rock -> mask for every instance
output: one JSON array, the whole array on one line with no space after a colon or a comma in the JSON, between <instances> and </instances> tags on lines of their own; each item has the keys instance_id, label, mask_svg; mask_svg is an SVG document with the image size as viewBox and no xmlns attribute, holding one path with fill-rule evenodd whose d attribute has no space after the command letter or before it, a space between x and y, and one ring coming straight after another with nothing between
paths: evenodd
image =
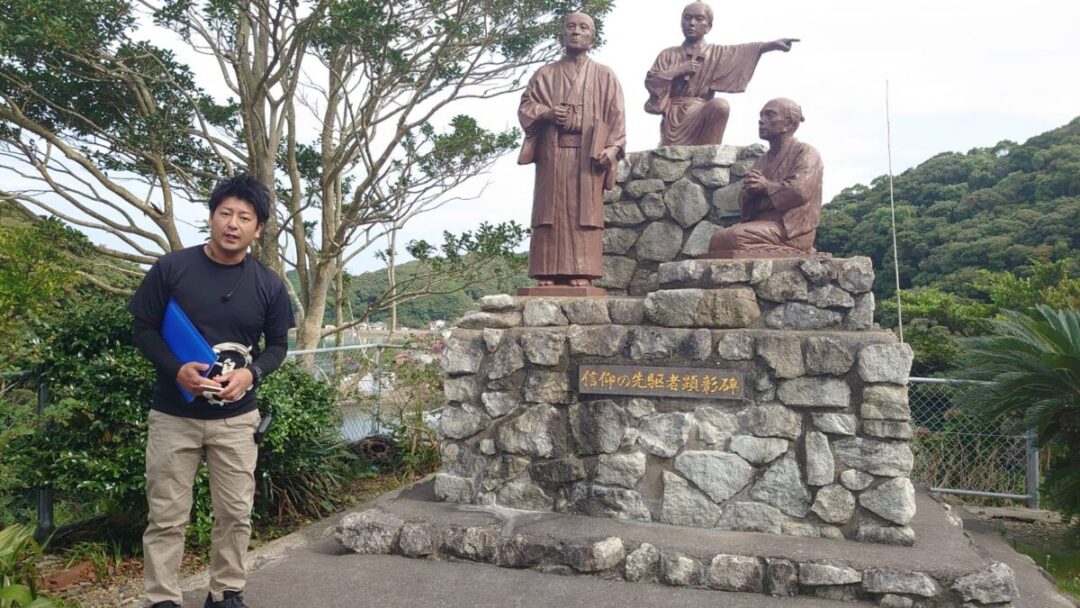
<instances>
[{"instance_id":1,"label":"rock","mask_svg":"<svg viewBox=\"0 0 1080 608\"><path fill-rule=\"evenodd\" d=\"M766 567L765 576L765 593L775 597L794 597L799 594L798 581L798 574L795 564L789 560L764 557Z\"/></svg>"},{"instance_id":2,"label":"rock","mask_svg":"<svg viewBox=\"0 0 1080 608\"><path fill-rule=\"evenodd\" d=\"M767 504L745 501L733 502L726 503L721 521L722 527L733 530L748 532L760 532L780 535L782 523L785 517L780 510Z\"/></svg>"},{"instance_id":3,"label":"rock","mask_svg":"<svg viewBox=\"0 0 1080 608\"><path fill-rule=\"evenodd\" d=\"M679 357L695 360L706 360L712 352L711 332L706 329L692 330L641 326L635 329L630 351L631 358L637 360L666 359L672 357Z\"/></svg>"},{"instance_id":4,"label":"rock","mask_svg":"<svg viewBox=\"0 0 1080 608\"><path fill-rule=\"evenodd\" d=\"M771 504L789 515L801 518L809 511L811 496L801 480L799 469L794 457L790 453L784 457L774 462L754 485L749 494L753 499Z\"/></svg>"},{"instance_id":5,"label":"rock","mask_svg":"<svg viewBox=\"0 0 1080 608\"><path fill-rule=\"evenodd\" d=\"M818 491L811 509L816 514L825 522L836 524L845 524L850 520L855 508L855 499L849 491L839 485L834 484L825 486Z\"/></svg>"},{"instance_id":6,"label":"rock","mask_svg":"<svg viewBox=\"0 0 1080 608\"><path fill-rule=\"evenodd\" d=\"M780 382L777 393L779 400L786 405L801 407L847 407L850 403L850 388L844 380L819 377L803 377L784 380Z\"/></svg>"},{"instance_id":7,"label":"rock","mask_svg":"<svg viewBox=\"0 0 1080 608\"><path fill-rule=\"evenodd\" d=\"M621 539L617 537L609 537L602 540L584 545L568 547L564 555L564 561L579 572L597 572L610 569L619 565L625 557L625 548Z\"/></svg>"},{"instance_id":8,"label":"rock","mask_svg":"<svg viewBox=\"0 0 1080 608\"><path fill-rule=\"evenodd\" d=\"M827 437L820 432L813 431L806 433L805 448L807 483L812 486L823 486L831 484L835 477L835 466L834 461Z\"/></svg>"},{"instance_id":9,"label":"rock","mask_svg":"<svg viewBox=\"0 0 1080 608\"><path fill-rule=\"evenodd\" d=\"M717 407L709 406L695 408L694 414L697 425L699 440L708 445L726 448L729 440L740 426L736 415L721 410Z\"/></svg>"},{"instance_id":10,"label":"rock","mask_svg":"<svg viewBox=\"0 0 1080 608\"><path fill-rule=\"evenodd\" d=\"M496 443L501 451L513 454L522 454L545 458L553 457L555 447L551 435L558 432L559 414L555 407L544 404L531 407L512 420L499 426L496 433Z\"/></svg>"},{"instance_id":11,"label":"rock","mask_svg":"<svg viewBox=\"0 0 1080 608\"><path fill-rule=\"evenodd\" d=\"M654 545L647 543L642 543L639 547L626 556L624 567L624 579L629 582L649 581L657 575L660 552Z\"/></svg>"},{"instance_id":12,"label":"rock","mask_svg":"<svg viewBox=\"0 0 1080 608\"><path fill-rule=\"evenodd\" d=\"M810 538L819 538L842 539L843 535L840 529L836 526L816 524L792 521L786 521L782 523L782 535Z\"/></svg>"},{"instance_id":13,"label":"rock","mask_svg":"<svg viewBox=\"0 0 1080 608\"><path fill-rule=\"evenodd\" d=\"M603 276L595 281L594 285L599 287L622 290L626 289L637 267L637 263L635 259L613 255L605 255L603 258Z\"/></svg>"},{"instance_id":14,"label":"rock","mask_svg":"<svg viewBox=\"0 0 1080 608\"><path fill-rule=\"evenodd\" d=\"M641 418L646 416L655 412L655 404L651 400L643 398L631 398L626 403L627 411L635 418Z\"/></svg>"},{"instance_id":15,"label":"rock","mask_svg":"<svg viewBox=\"0 0 1080 608\"><path fill-rule=\"evenodd\" d=\"M913 608L914 604L912 599L906 597L890 594L886 594L879 599L878 608Z\"/></svg>"},{"instance_id":16,"label":"rock","mask_svg":"<svg viewBox=\"0 0 1080 608\"><path fill-rule=\"evenodd\" d=\"M641 295L650 293L656 291L659 287L657 279L657 273L647 268L643 267L636 270L627 289L629 294L634 295Z\"/></svg>"},{"instance_id":17,"label":"rock","mask_svg":"<svg viewBox=\"0 0 1080 608\"><path fill-rule=\"evenodd\" d=\"M489 379L497 379L506 377L519 370L524 368L525 363L523 350L515 340L504 340L501 346L490 356L487 368L487 374Z\"/></svg>"},{"instance_id":18,"label":"rock","mask_svg":"<svg viewBox=\"0 0 1080 608\"><path fill-rule=\"evenodd\" d=\"M767 279L756 286L757 295L763 299L778 302L787 302L795 300L806 300L808 295L807 283L802 274L796 271L785 269L774 273Z\"/></svg>"},{"instance_id":19,"label":"rock","mask_svg":"<svg viewBox=\"0 0 1080 608\"><path fill-rule=\"evenodd\" d=\"M720 287L749 282L750 278L750 263L746 260L708 260L708 270L706 278L710 286L720 286Z\"/></svg>"},{"instance_id":20,"label":"rock","mask_svg":"<svg viewBox=\"0 0 1080 608\"><path fill-rule=\"evenodd\" d=\"M627 454L601 454L598 460L595 479L596 483L603 485L624 487L633 490L639 479L645 474L646 466L646 456L641 451Z\"/></svg>"},{"instance_id":21,"label":"rock","mask_svg":"<svg viewBox=\"0 0 1080 608\"><path fill-rule=\"evenodd\" d=\"M765 335L759 337L757 341L757 352L773 370L777 378L794 378L805 375L805 371L802 348L802 341L800 337L787 335Z\"/></svg>"},{"instance_id":22,"label":"rock","mask_svg":"<svg viewBox=\"0 0 1080 608\"><path fill-rule=\"evenodd\" d=\"M871 522L860 522L856 535L856 542L887 544L899 546L913 546L915 540L914 531L909 527L882 526Z\"/></svg>"},{"instance_id":23,"label":"rock","mask_svg":"<svg viewBox=\"0 0 1080 608\"><path fill-rule=\"evenodd\" d=\"M482 296L479 301L480 308L484 311L500 311L510 309L514 309L518 307L515 299L511 296L507 294L498 294L494 295Z\"/></svg>"},{"instance_id":24,"label":"rock","mask_svg":"<svg viewBox=\"0 0 1080 608\"><path fill-rule=\"evenodd\" d=\"M811 285L820 286L826 285L835 280L837 276L837 270L830 258L820 257L808 257L800 261L797 266L802 273L807 278Z\"/></svg>"},{"instance_id":25,"label":"rock","mask_svg":"<svg viewBox=\"0 0 1080 608\"><path fill-rule=\"evenodd\" d=\"M598 325L611 323L606 302L599 298L583 298L565 301L563 305L563 309L571 324L582 325Z\"/></svg>"},{"instance_id":26,"label":"rock","mask_svg":"<svg viewBox=\"0 0 1080 608\"><path fill-rule=\"evenodd\" d=\"M450 375L471 374L479 371L481 361L484 355L483 333L479 331L472 330L454 329L446 340L441 358L441 364L443 371Z\"/></svg>"},{"instance_id":27,"label":"rock","mask_svg":"<svg viewBox=\"0 0 1080 608\"><path fill-rule=\"evenodd\" d=\"M862 426L863 434L871 437L901 439L910 439L912 436L912 430L911 426L908 422L904 422L873 420L864 420Z\"/></svg>"},{"instance_id":28,"label":"rock","mask_svg":"<svg viewBox=\"0 0 1080 608\"><path fill-rule=\"evenodd\" d=\"M804 343L805 362L807 373L813 375L842 375L848 372L854 363L855 357L853 350L846 344L833 338L823 337L810 337Z\"/></svg>"},{"instance_id":29,"label":"rock","mask_svg":"<svg viewBox=\"0 0 1080 608\"><path fill-rule=\"evenodd\" d=\"M907 443L897 443L854 437L835 440L832 444L834 453L841 462L848 466L870 474L891 477L908 476L912 470L913 462L913 455Z\"/></svg>"},{"instance_id":30,"label":"rock","mask_svg":"<svg viewBox=\"0 0 1080 608\"><path fill-rule=\"evenodd\" d=\"M808 586L844 585L858 583L863 580L862 573L849 567L826 564L812 563L800 563L798 576L800 584Z\"/></svg>"},{"instance_id":31,"label":"rock","mask_svg":"<svg viewBox=\"0 0 1080 608\"><path fill-rule=\"evenodd\" d=\"M486 392L481 395L481 399L488 414L493 418L501 417L516 408L518 404L511 394L506 392Z\"/></svg>"},{"instance_id":32,"label":"rock","mask_svg":"<svg viewBox=\"0 0 1080 608\"><path fill-rule=\"evenodd\" d=\"M609 205L615 203L621 202L623 192L621 186L616 186L609 190L605 190L603 194L603 201L605 205Z\"/></svg>"},{"instance_id":33,"label":"rock","mask_svg":"<svg viewBox=\"0 0 1080 608\"><path fill-rule=\"evenodd\" d=\"M740 435L732 438L730 445L730 450L752 464L765 464L774 460L779 456L786 452L789 444L787 440L775 438L759 438L747 435Z\"/></svg>"},{"instance_id":34,"label":"rock","mask_svg":"<svg viewBox=\"0 0 1080 608\"><path fill-rule=\"evenodd\" d=\"M538 330L524 330L521 335L520 341L528 361L537 365L548 366L553 366L558 364L562 356L566 339L566 331Z\"/></svg>"},{"instance_id":35,"label":"rock","mask_svg":"<svg viewBox=\"0 0 1080 608\"><path fill-rule=\"evenodd\" d=\"M609 399L571 404L568 410L571 431L577 453L584 455L604 453L613 453L619 449L624 435L628 429L630 419L625 410Z\"/></svg>"},{"instance_id":36,"label":"rock","mask_svg":"<svg viewBox=\"0 0 1080 608\"><path fill-rule=\"evenodd\" d=\"M690 286L701 286L709 267L708 260L682 260L674 262L666 262L659 265L658 270L658 282L662 285L669 286L683 284L690 284Z\"/></svg>"},{"instance_id":37,"label":"rock","mask_svg":"<svg viewBox=\"0 0 1080 608\"><path fill-rule=\"evenodd\" d=\"M525 393L525 401L533 403L552 403L567 404L573 402L573 397L571 393L569 380L565 372L549 372L533 371L526 377Z\"/></svg>"},{"instance_id":38,"label":"rock","mask_svg":"<svg viewBox=\"0 0 1080 608\"><path fill-rule=\"evenodd\" d=\"M846 414L830 413L814 413L812 416L814 426L821 431L826 433L839 435L852 436L856 434L856 420L854 416Z\"/></svg>"},{"instance_id":39,"label":"rock","mask_svg":"<svg viewBox=\"0 0 1080 608\"><path fill-rule=\"evenodd\" d=\"M707 307L711 302L706 298L707 292L702 289L673 289L654 292L647 295L644 303L646 319L655 324L666 327L693 327L705 324L707 319L710 315Z\"/></svg>"},{"instance_id":40,"label":"rock","mask_svg":"<svg viewBox=\"0 0 1080 608\"><path fill-rule=\"evenodd\" d=\"M635 226L645 221L645 219L638 205L633 202L609 204L604 207L604 220L605 226ZM605 237L608 229L605 227Z\"/></svg>"},{"instance_id":41,"label":"rock","mask_svg":"<svg viewBox=\"0 0 1080 608\"><path fill-rule=\"evenodd\" d=\"M427 523L404 523L398 541L398 550L403 555L414 558L427 556L436 552L439 544L439 531L434 525Z\"/></svg>"},{"instance_id":42,"label":"rock","mask_svg":"<svg viewBox=\"0 0 1080 608\"><path fill-rule=\"evenodd\" d=\"M494 455L496 451L494 440L489 438L485 438L480 440L479 448L481 453L487 455Z\"/></svg>"},{"instance_id":43,"label":"rock","mask_svg":"<svg viewBox=\"0 0 1080 608\"><path fill-rule=\"evenodd\" d=\"M486 328L482 332L484 342L487 352L493 352L498 348L507 330Z\"/></svg>"},{"instance_id":44,"label":"rock","mask_svg":"<svg viewBox=\"0 0 1080 608\"><path fill-rule=\"evenodd\" d=\"M617 183L622 184L626 182L630 178L631 172L631 164L628 157L619 161L616 171L616 179Z\"/></svg>"},{"instance_id":45,"label":"rock","mask_svg":"<svg viewBox=\"0 0 1080 608\"><path fill-rule=\"evenodd\" d=\"M662 194L658 192L654 192L645 195L639 202L640 209L647 219L652 220L662 219L665 216L667 207L664 203Z\"/></svg>"},{"instance_id":46,"label":"rock","mask_svg":"<svg viewBox=\"0 0 1080 608\"><path fill-rule=\"evenodd\" d=\"M642 298L608 298L609 306L609 313L612 323L620 325L638 325L644 320L644 303Z\"/></svg>"},{"instance_id":47,"label":"rock","mask_svg":"<svg viewBox=\"0 0 1080 608\"><path fill-rule=\"evenodd\" d=\"M494 312L480 311L467 314L458 320L456 326L465 329L483 329L488 328L503 329L520 326L522 321L521 313L517 311Z\"/></svg>"},{"instance_id":48,"label":"rock","mask_svg":"<svg viewBox=\"0 0 1080 608\"><path fill-rule=\"evenodd\" d=\"M764 145L758 143L754 143L740 149L738 156L738 160L753 160L765 155L767 150Z\"/></svg>"},{"instance_id":49,"label":"rock","mask_svg":"<svg viewBox=\"0 0 1080 608\"><path fill-rule=\"evenodd\" d=\"M628 254L637 241L638 237L638 231L628 228L608 228L604 230L602 238L602 252L605 254L614 254L623 255Z\"/></svg>"},{"instance_id":50,"label":"rock","mask_svg":"<svg viewBox=\"0 0 1080 608\"><path fill-rule=\"evenodd\" d=\"M702 220L692 229L683 247L682 252L685 256L696 257L708 252L710 240L712 236L721 227L706 220Z\"/></svg>"},{"instance_id":51,"label":"rock","mask_svg":"<svg viewBox=\"0 0 1080 608\"><path fill-rule=\"evenodd\" d=\"M657 179L649 179L645 180L637 180L628 182L624 187L624 192L628 194L632 198L639 199L649 193L656 192L662 192L666 186L663 180Z\"/></svg>"},{"instance_id":52,"label":"rock","mask_svg":"<svg viewBox=\"0 0 1080 608\"><path fill-rule=\"evenodd\" d=\"M932 578L925 574L920 572L874 569L866 569L863 575L863 588L870 593L885 593L915 595L928 598L933 597L937 594L936 586Z\"/></svg>"},{"instance_id":53,"label":"rock","mask_svg":"<svg viewBox=\"0 0 1080 608\"><path fill-rule=\"evenodd\" d=\"M709 588L725 591L762 593L764 586L764 565L758 558L747 556L718 554L713 558L707 571L706 583Z\"/></svg>"},{"instance_id":54,"label":"rock","mask_svg":"<svg viewBox=\"0 0 1080 608\"><path fill-rule=\"evenodd\" d=\"M780 437L794 440L799 438L801 431L801 416L780 405L774 404L767 404L748 408L740 416L740 428L749 429L752 434L761 437Z\"/></svg>"},{"instance_id":55,"label":"rock","mask_svg":"<svg viewBox=\"0 0 1080 608\"><path fill-rule=\"evenodd\" d=\"M497 534L492 530L486 527L458 527L454 526L444 530L442 547L444 551L450 555L471 561L485 563L493 561L498 540Z\"/></svg>"},{"instance_id":56,"label":"rock","mask_svg":"<svg viewBox=\"0 0 1080 608\"><path fill-rule=\"evenodd\" d=\"M628 489L586 484L582 481L571 486L567 499L567 507L570 512L597 517L606 517L620 519L643 521L652 521L651 513L638 492Z\"/></svg>"},{"instance_id":57,"label":"rock","mask_svg":"<svg viewBox=\"0 0 1080 608\"><path fill-rule=\"evenodd\" d=\"M603 325L593 326L571 325L567 333L571 355L585 355L609 357L616 356L625 348L630 332L629 328L619 325Z\"/></svg>"},{"instance_id":58,"label":"rock","mask_svg":"<svg viewBox=\"0 0 1080 608\"><path fill-rule=\"evenodd\" d=\"M566 456L555 460L533 462L531 466L531 477L534 481L552 483L565 483L586 478L586 470L583 462L575 456Z\"/></svg>"},{"instance_id":59,"label":"rock","mask_svg":"<svg viewBox=\"0 0 1080 608\"><path fill-rule=\"evenodd\" d=\"M483 471L483 475L491 480L500 481L510 480L520 478L524 480L532 461L529 458L507 454L504 454L499 457L492 459L487 463L486 470Z\"/></svg>"},{"instance_id":60,"label":"rock","mask_svg":"<svg viewBox=\"0 0 1080 608\"><path fill-rule=\"evenodd\" d=\"M750 281L751 285L758 285L771 277L774 269L772 260L755 260L751 262L750 271Z\"/></svg>"},{"instance_id":61,"label":"rock","mask_svg":"<svg viewBox=\"0 0 1080 608\"><path fill-rule=\"evenodd\" d=\"M911 417L907 387L903 385L869 385L864 388L861 410L862 419L873 420L880 420L909 421Z\"/></svg>"},{"instance_id":62,"label":"rock","mask_svg":"<svg viewBox=\"0 0 1080 608\"><path fill-rule=\"evenodd\" d=\"M992 604L1009 602L1019 597L1019 593L1016 585L1013 571L1005 563L995 562L987 569L961 577L952 584L951 588L959 593L964 601L972 601L983 604Z\"/></svg>"},{"instance_id":63,"label":"rock","mask_svg":"<svg viewBox=\"0 0 1080 608\"><path fill-rule=\"evenodd\" d=\"M452 475L470 478L485 468L486 464L483 458L475 454L469 449L464 447L460 444L444 439L440 444L440 454L443 466L445 472ZM469 500L471 500L472 488L468 487ZM453 480L444 480L445 484Z\"/></svg>"},{"instance_id":64,"label":"rock","mask_svg":"<svg viewBox=\"0 0 1080 608\"><path fill-rule=\"evenodd\" d=\"M557 302L545 299L530 298L525 301L523 313L524 324L529 327L548 326L563 326L569 324Z\"/></svg>"},{"instance_id":65,"label":"rock","mask_svg":"<svg viewBox=\"0 0 1080 608\"><path fill-rule=\"evenodd\" d=\"M515 480L505 484L496 492L496 501L498 505L516 509L535 511L551 511L553 507L553 501L539 486L523 481Z\"/></svg>"},{"instance_id":66,"label":"rock","mask_svg":"<svg viewBox=\"0 0 1080 608\"><path fill-rule=\"evenodd\" d=\"M715 526L721 515L721 508L717 505L705 494L692 486L684 479L669 471L663 471L663 497L660 517L660 521L674 525L709 528Z\"/></svg>"},{"instance_id":67,"label":"rock","mask_svg":"<svg viewBox=\"0 0 1080 608\"><path fill-rule=\"evenodd\" d=\"M776 307L766 315L765 321L766 327L777 329L813 330L839 327L844 316L835 311L823 309L799 302L786 302Z\"/></svg>"},{"instance_id":68,"label":"rock","mask_svg":"<svg viewBox=\"0 0 1080 608\"><path fill-rule=\"evenodd\" d=\"M649 178L661 179L666 182L672 182L681 178L689 169L690 163L685 161L674 161L658 157L653 157Z\"/></svg>"},{"instance_id":69,"label":"rock","mask_svg":"<svg viewBox=\"0 0 1080 608\"><path fill-rule=\"evenodd\" d=\"M701 146L695 147L692 162L693 167L728 167L736 161L738 151L736 147L728 145L717 145L713 146Z\"/></svg>"},{"instance_id":70,"label":"rock","mask_svg":"<svg viewBox=\"0 0 1080 608\"><path fill-rule=\"evenodd\" d=\"M674 586L694 586L700 584L702 566L698 561L679 553L663 551L660 557L660 580L666 584Z\"/></svg>"},{"instance_id":71,"label":"rock","mask_svg":"<svg viewBox=\"0 0 1080 608\"><path fill-rule=\"evenodd\" d=\"M673 260L681 249L683 240L683 230L679 226L666 222L659 221L648 224L635 246L637 260L664 262Z\"/></svg>"},{"instance_id":72,"label":"rock","mask_svg":"<svg viewBox=\"0 0 1080 608\"><path fill-rule=\"evenodd\" d=\"M708 309L709 315L706 325L715 328L742 328L752 326L761 313L752 289L746 288L727 288L725 289L715 289L708 292L712 297L711 305Z\"/></svg>"},{"instance_id":73,"label":"rock","mask_svg":"<svg viewBox=\"0 0 1080 608\"><path fill-rule=\"evenodd\" d=\"M444 393L447 400L460 403L471 403L475 401L479 395L479 385L474 375L466 375L468 376L450 377L444 379Z\"/></svg>"},{"instance_id":74,"label":"rock","mask_svg":"<svg viewBox=\"0 0 1080 608\"><path fill-rule=\"evenodd\" d=\"M883 382L904 385L908 384L908 377L913 359L913 352L909 344L903 343L894 343L890 344L872 344L863 347L859 354L859 375L866 382Z\"/></svg>"},{"instance_id":75,"label":"rock","mask_svg":"<svg viewBox=\"0 0 1080 608\"><path fill-rule=\"evenodd\" d=\"M494 563L500 567L509 568L532 568L542 562L547 551L547 546L541 541L530 540L518 533L508 538L502 535L495 540L495 550Z\"/></svg>"},{"instance_id":76,"label":"rock","mask_svg":"<svg viewBox=\"0 0 1080 608\"><path fill-rule=\"evenodd\" d=\"M660 457L669 458L675 455L685 444L688 438L693 422L689 414L682 413L668 413L653 415L643 419L639 428L639 435L638 442L647 452Z\"/></svg>"},{"instance_id":77,"label":"rock","mask_svg":"<svg viewBox=\"0 0 1080 608\"><path fill-rule=\"evenodd\" d=\"M861 293L870 291L873 285L874 277L873 269L871 260L866 257L855 257L844 260L841 264L838 275L838 282L843 289L853 293Z\"/></svg>"},{"instance_id":78,"label":"rock","mask_svg":"<svg viewBox=\"0 0 1080 608\"><path fill-rule=\"evenodd\" d=\"M745 332L723 332L718 342L717 350L720 358L728 361L737 360L749 360L753 358L755 354L755 341L753 335Z\"/></svg>"},{"instance_id":79,"label":"rock","mask_svg":"<svg viewBox=\"0 0 1080 608\"><path fill-rule=\"evenodd\" d=\"M909 479L904 477L890 479L871 489L862 492L859 497L859 505L865 508L886 520L902 526L907 525L914 517L916 510L914 488Z\"/></svg>"},{"instance_id":80,"label":"rock","mask_svg":"<svg viewBox=\"0 0 1080 608\"><path fill-rule=\"evenodd\" d=\"M440 432L442 436L454 439L463 439L477 433L486 428L490 420L486 415L476 407L469 404L464 404L460 407L449 406L443 409L440 421Z\"/></svg>"},{"instance_id":81,"label":"rock","mask_svg":"<svg viewBox=\"0 0 1080 608\"><path fill-rule=\"evenodd\" d=\"M739 194L741 191L741 184L735 183L719 188L714 191L711 203L712 207L710 217L714 222L719 223L723 220L729 218L736 218L740 216L739 200Z\"/></svg>"},{"instance_id":82,"label":"rock","mask_svg":"<svg viewBox=\"0 0 1080 608\"><path fill-rule=\"evenodd\" d=\"M725 186L729 184L731 179L729 168L719 167L705 169L696 169L691 172L692 177L707 188L711 189Z\"/></svg>"},{"instance_id":83,"label":"rock","mask_svg":"<svg viewBox=\"0 0 1080 608\"><path fill-rule=\"evenodd\" d=\"M839 288L832 285L824 285L813 290L807 295L807 300L809 304L822 308L853 308L856 300L847 292Z\"/></svg>"},{"instance_id":84,"label":"rock","mask_svg":"<svg viewBox=\"0 0 1080 608\"><path fill-rule=\"evenodd\" d=\"M360 554L390 554L396 543L404 522L400 517L375 509L370 509L359 513L350 513L345 516L335 530L335 537L344 547Z\"/></svg>"},{"instance_id":85,"label":"rock","mask_svg":"<svg viewBox=\"0 0 1080 608\"><path fill-rule=\"evenodd\" d=\"M868 487L874 480L873 476L854 469L847 469L841 473L840 480L842 485L849 490L854 491L861 491Z\"/></svg>"},{"instance_id":86,"label":"rock","mask_svg":"<svg viewBox=\"0 0 1080 608\"><path fill-rule=\"evenodd\" d=\"M736 454L721 452L688 450L677 456L674 461L674 468L708 495L714 502L722 502L732 497L746 486L754 475L754 468Z\"/></svg>"},{"instance_id":87,"label":"rock","mask_svg":"<svg viewBox=\"0 0 1080 608\"><path fill-rule=\"evenodd\" d=\"M670 215L682 228L689 228L705 217L709 210L709 204L705 196L705 192L702 186L684 178L677 181L668 189L664 197Z\"/></svg>"},{"instance_id":88,"label":"rock","mask_svg":"<svg viewBox=\"0 0 1080 608\"><path fill-rule=\"evenodd\" d=\"M689 146L662 146L653 150L654 159L657 157L679 161L689 161L693 156L696 148Z\"/></svg>"},{"instance_id":89,"label":"rock","mask_svg":"<svg viewBox=\"0 0 1080 608\"><path fill-rule=\"evenodd\" d=\"M853 331L869 329L874 326L873 316L875 305L875 301L873 292L867 292L855 298L854 305L847 315L844 322L844 328Z\"/></svg>"}]
</instances>

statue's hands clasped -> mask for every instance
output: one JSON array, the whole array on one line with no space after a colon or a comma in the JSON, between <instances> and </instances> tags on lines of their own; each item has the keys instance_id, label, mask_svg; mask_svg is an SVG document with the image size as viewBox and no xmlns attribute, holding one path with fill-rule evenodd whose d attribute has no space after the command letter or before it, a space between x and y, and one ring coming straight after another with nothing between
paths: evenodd
<instances>
[{"instance_id":1,"label":"statue's hands clasped","mask_svg":"<svg viewBox=\"0 0 1080 608\"><path fill-rule=\"evenodd\" d=\"M742 189L752 193L765 193L768 189L771 183L759 170L752 170L742 179Z\"/></svg>"},{"instance_id":2,"label":"statue's hands clasped","mask_svg":"<svg viewBox=\"0 0 1080 608\"><path fill-rule=\"evenodd\" d=\"M561 104L551 108L549 119L561 128L566 128L570 126L570 122L572 118L572 113L570 107L564 104Z\"/></svg>"}]
</instances>

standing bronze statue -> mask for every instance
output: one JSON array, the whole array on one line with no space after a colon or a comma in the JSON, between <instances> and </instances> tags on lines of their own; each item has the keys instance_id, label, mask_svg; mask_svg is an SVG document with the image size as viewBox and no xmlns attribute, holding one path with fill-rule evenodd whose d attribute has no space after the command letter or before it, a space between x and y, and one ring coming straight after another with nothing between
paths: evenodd
<instances>
[{"instance_id":1,"label":"standing bronze statue","mask_svg":"<svg viewBox=\"0 0 1080 608\"><path fill-rule=\"evenodd\" d=\"M518 160L519 164L536 164L528 275L538 280L538 287L521 290L518 294L577 295L603 294L603 290L591 287L591 281L603 275L603 191L614 187L617 162L624 156L625 136L623 94L612 69L591 60L587 55L595 39L595 27L592 18L582 13L572 13L565 18L561 39L565 52L560 60L540 68L528 83L519 107L519 119L526 137Z\"/></svg>"},{"instance_id":2,"label":"standing bronze statue","mask_svg":"<svg viewBox=\"0 0 1080 608\"><path fill-rule=\"evenodd\" d=\"M661 145L717 145L721 143L729 116L729 105L724 99L715 97L715 92L734 93L743 92L753 75L761 54L772 51L788 51L798 39L784 38L773 41L731 45L706 44L704 38L713 26L713 10L704 2L695 2L685 7L682 14L682 29L685 39L682 45L662 50L646 77L645 84L650 96L645 106L647 113L662 114Z\"/></svg>"},{"instance_id":3,"label":"standing bronze statue","mask_svg":"<svg viewBox=\"0 0 1080 608\"><path fill-rule=\"evenodd\" d=\"M759 136L769 142L769 151L757 161L753 169L743 178L739 200L742 222L716 232L711 238L707 258L768 258L809 256L816 253L813 246L821 215L823 166L819 154L813 147L794 138L794 132L805 119L800 106L790 99L779 98L769 101L761 110L758 124Z\"/></svg>"}]
</instances>

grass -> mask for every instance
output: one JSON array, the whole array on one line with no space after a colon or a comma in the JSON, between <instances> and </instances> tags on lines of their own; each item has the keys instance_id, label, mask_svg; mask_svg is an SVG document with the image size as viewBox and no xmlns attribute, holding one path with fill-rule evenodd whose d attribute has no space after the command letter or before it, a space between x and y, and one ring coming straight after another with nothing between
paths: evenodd
<instances>
[{"instance_id":1,"label":"grass","mask_svg":"<svg viewBox=\"0 0 1080 608\"><path fill-rule=\"evenodd\" d=\"M1020 542L1013 544L1014 548L1019 552L1029 556L1038 564L1048 571L1055 578L1059 591L1080 600L1080 550L1061 550L1049 552L1042 548Z\"/></svg>"}]
</instances>

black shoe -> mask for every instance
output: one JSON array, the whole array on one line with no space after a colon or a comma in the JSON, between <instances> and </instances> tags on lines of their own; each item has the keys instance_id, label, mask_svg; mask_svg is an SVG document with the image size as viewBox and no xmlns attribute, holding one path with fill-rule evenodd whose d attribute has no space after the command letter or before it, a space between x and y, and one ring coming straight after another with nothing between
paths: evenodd
<instances>
[{"instance_id":1,"label":"black shoe","mask_svg":"<svg viewBox=\"0 0 1080 608\"><path fill-rule=\"evenodd\" d=\"M223 600L218 602L212 601L212 595L208 593L206 600L204 604L204 608L248 608L243 599L242 592L232 591L225 591Z\"/></svg>"},{"instance_id":2,"label":"black shoe","mask_svg":"<svg viewBox=\"0 0 1080 608\"><path fill-rule=\"evenodd\" d=\"M180 604L170 601L163 601L161 602L157 602L152 604L150 608L181 608Z\"/></svg>"}]
</instances>

